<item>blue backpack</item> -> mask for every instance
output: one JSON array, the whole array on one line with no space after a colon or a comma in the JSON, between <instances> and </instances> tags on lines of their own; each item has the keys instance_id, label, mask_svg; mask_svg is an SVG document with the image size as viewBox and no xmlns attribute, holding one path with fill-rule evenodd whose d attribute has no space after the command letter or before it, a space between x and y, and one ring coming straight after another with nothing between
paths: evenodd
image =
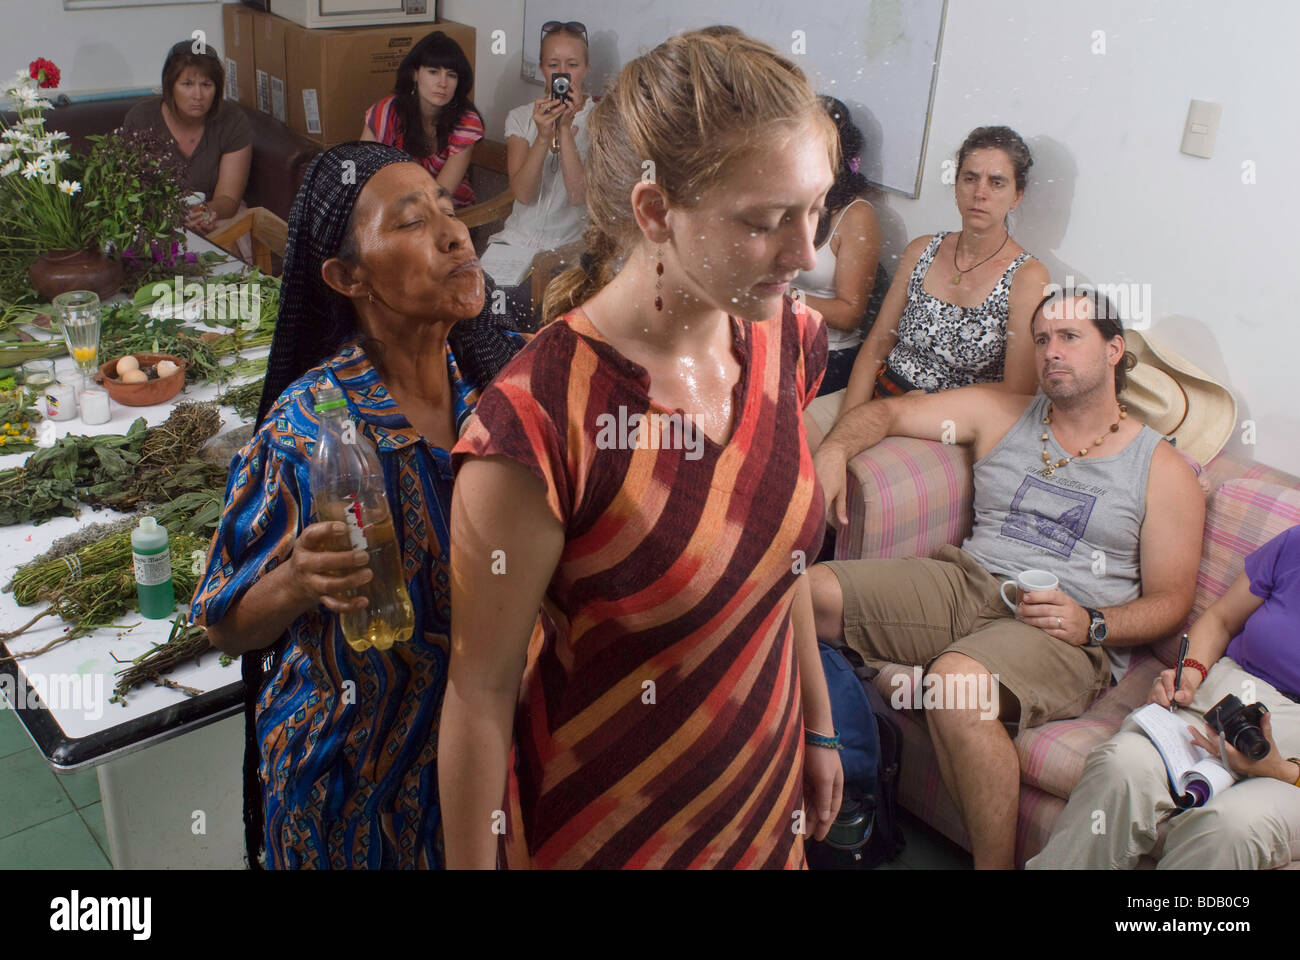
<instances>
[{"instance_id":1,"label":"blue backpack","mask_svg":"<svg viewBox=\"0 0 1300 960\"><path fill-rule=\"evenodd\" d=\"M866 665L856 651L846 645L833 647L819 640L819 650L830 697L833 719L843 745L840 755L844 776L843 801L838 815L824 842L809 841L806 846L809 866L814 869L869 869L898 857L906 843L897 818L897 795L902 743L901 730L872 682L878 671Z\"/></svg>"}]
</instances>

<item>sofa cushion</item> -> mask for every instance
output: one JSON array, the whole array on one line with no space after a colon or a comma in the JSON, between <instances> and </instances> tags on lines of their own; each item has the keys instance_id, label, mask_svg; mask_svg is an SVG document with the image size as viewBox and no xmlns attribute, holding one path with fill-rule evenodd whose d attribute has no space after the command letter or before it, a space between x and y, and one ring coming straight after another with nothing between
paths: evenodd
<instances>
[{"instance_id":1,"label":"sofa cushion","mask_svg":"<svg viewBox=\"0 0 1300 960\"><path fill-rule=\"evenodd\" d=\"M1244 568L1245 557L1289 527L1300 522L1300 490L1255 479L1241 479L1224 482L1214 493L1207 512L1204 546L1197 576L1196 596L1188 624L1196 621L1215 600L1223 594ZM1177 655L1179 633L1153 646L1154 653L1166 666L1173 666Z\"/></svg>"},{"instance_id":2,"label":"sofa cushion","mask_svg":"<svg viewBox=\"0 0 1300 960\"><path fill-rule=\"evenodd\" d=\"M932 557L944 544L960 544L969 532L973 516L973 489L969 451L966 447L904 437L889 437L855 457L848 465L848 528L837 536L835 555L837 559L912 557Z\"/></svg>"}]
</instances>

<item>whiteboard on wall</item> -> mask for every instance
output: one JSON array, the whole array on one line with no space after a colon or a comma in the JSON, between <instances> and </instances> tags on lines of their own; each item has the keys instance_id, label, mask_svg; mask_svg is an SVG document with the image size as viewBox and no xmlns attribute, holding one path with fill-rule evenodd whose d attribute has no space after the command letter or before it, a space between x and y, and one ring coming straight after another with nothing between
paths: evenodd
<instances>
[{"instance_id":1,"label":"whiteboard on wall","mask_svg":"<svg viewBox=\"0 0 1300 960\"><path fill-rule=\"evenodd\" d=\"M558 0L526 0L522 58L524 79L539 82L540 26L548 20L581 21L587 26L591 55L588 90L599 93L617 74L622 65L676 33L715 24L735 25L791 57L806 72L817 91L843 100L868 142L860 170L876 185L912 198L918 196L947 0L693 0Z\"/></svg>"}]
</instances>

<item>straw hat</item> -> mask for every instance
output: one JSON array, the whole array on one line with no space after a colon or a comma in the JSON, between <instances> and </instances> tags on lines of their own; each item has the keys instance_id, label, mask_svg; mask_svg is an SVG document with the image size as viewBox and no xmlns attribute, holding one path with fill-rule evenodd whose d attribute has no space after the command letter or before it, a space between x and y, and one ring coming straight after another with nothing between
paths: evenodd
<instances>
[{"instance_id":1,"label":"straw hat","mask_svg":"<svg viewBox=\"0 0 1300 960\"><path fill-rule=\"evenodd\" d=\"M1236 404L1232 394L1189 361L1171 350L1149 341L1137 330L1125 329L1126 350L1135 356L1137 363L1127 374L1127 384L1119 399L1126 404L1131 415L1165 436L1174 438L1179 451L1205 465L1221 451L1236 427Z\"/></svg>"}]
</instances>

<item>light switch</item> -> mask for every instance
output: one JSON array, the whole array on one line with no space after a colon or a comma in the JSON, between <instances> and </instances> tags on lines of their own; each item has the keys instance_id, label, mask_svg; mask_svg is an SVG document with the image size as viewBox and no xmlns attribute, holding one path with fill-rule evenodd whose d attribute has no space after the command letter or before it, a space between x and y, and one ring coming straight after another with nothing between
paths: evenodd
<instances>
[{"instance_id":1,"label":"light switch","mask_svg":"<svg viewBox=\"0 0 1300 960\"><path fill-rule=\"evenodd\" d=\"M1212 159L1222 112L1222 104L1207 101L1191 100L1189 106L1181 148L1181 152L1193 156Z\"/></svg>"}]
</instances>

